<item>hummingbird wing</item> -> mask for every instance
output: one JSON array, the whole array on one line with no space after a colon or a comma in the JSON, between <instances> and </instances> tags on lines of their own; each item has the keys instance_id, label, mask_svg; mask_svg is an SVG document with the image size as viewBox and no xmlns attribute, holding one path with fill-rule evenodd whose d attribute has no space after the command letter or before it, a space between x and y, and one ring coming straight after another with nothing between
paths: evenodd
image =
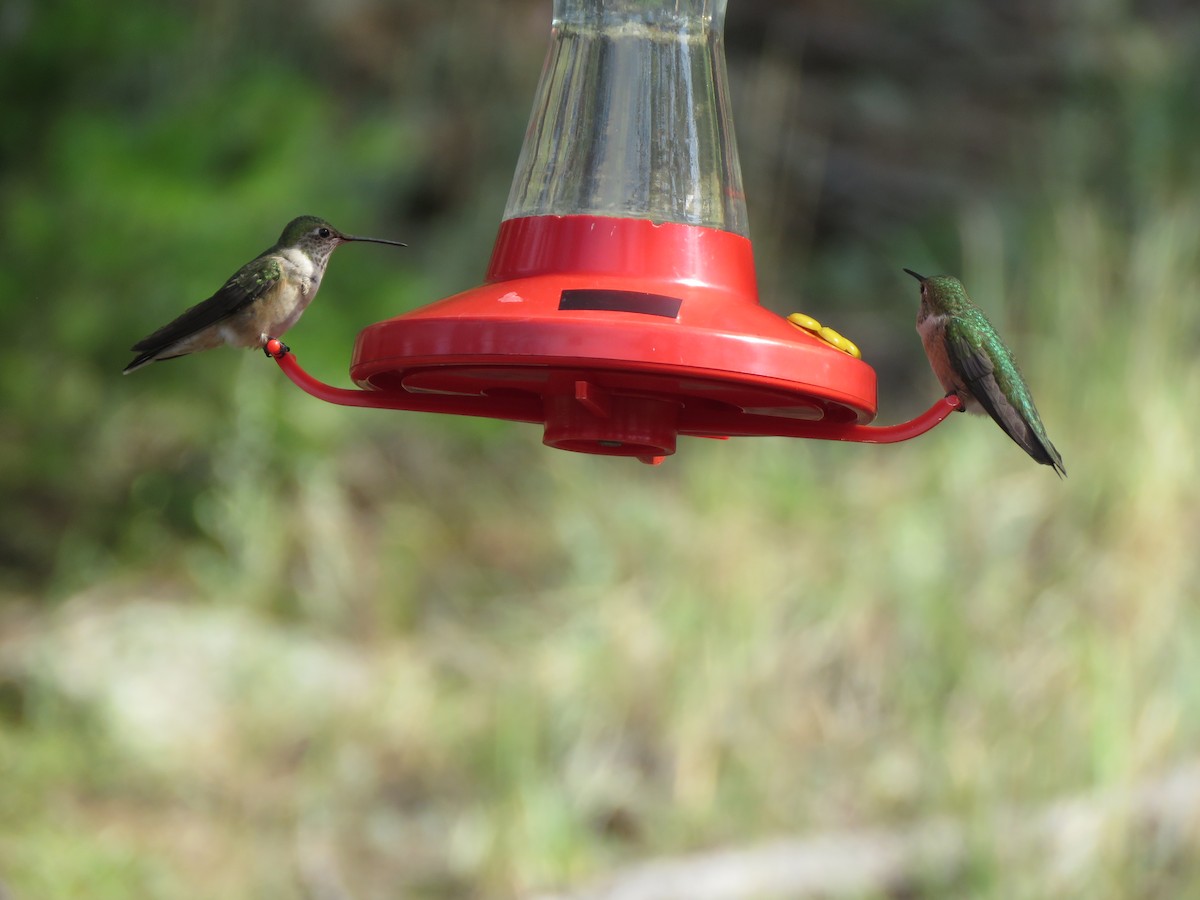
<instances>
[{"instance_id":1,"label":"hummingbird wing","mask_svg":"<svg viewBox=\"0 0 1200 900\"><path fill-rule=\"evenodd\" d=\"M279 283L283 274L279 259L271 256L258 259L239 270L211 297L193 306L169 323L135 344L131 349L142 353L125 370L129 371L153 359L168 359L171 355L164 355L172 346L236 313L264 295Z\"/></svg>"},{"instance_id":2,"label":"hummingbird wing","mask_svg":"<svg viewBox=\"0 0 1200 900\"><path fill-rule=\"evenodd\" d=\"M970 326L959 318L953 316L948 319L946 329L947 354L951 365L974 397L1006 434L1037 462L1054 467L1057 473L1065 474L1061 456L1048 438L1030 394L1019 374L1008 350L989 327L989 336L980 341L973 341L969 335L981 333L981 329ZM1002 370L997 372L995 356L1000 356Z\"/></svg>"}]
</instances>

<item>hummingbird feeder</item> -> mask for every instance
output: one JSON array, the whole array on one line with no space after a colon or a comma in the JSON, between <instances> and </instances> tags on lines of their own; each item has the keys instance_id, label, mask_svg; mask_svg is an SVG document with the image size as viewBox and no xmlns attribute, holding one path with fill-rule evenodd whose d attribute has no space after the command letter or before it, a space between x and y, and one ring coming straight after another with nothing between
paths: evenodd
<instances>
[{"instance_id":1,"label":"hummingbird feeder","mask_svg":"<svg viewBox=\"0 0 1200 900\"><path fill-rule=\"evenodd\" d=\"M359 390L331 387L307 375L283 345L273 341L267 348L293 382L316 397L339 404L489 417L543 424L545 444L562 449L658 462L675 451L677 435L717 437L765 435L886 443L912 438L937 424L959 405L955 397L941 400L915 420L891 427L869 426L876 413L876 374L851 345L809 319L801 327L759 305L747 212L730 111L723 43L726 0L554 0L551 41L504 215L482 285L365 328L357 338L349 371Z\"/></svg>"}]
</instances>

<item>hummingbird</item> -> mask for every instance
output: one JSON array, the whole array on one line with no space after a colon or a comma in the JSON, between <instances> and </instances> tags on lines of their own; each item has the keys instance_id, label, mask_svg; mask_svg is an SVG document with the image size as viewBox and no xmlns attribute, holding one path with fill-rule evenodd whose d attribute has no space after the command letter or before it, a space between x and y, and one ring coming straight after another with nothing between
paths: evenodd
<instances>
[{"instance_id":1,"label":"hummingbird","mask_svg":"<svg viewBox=\"0 0 1200 900\"><path fill-rule=\"evenodd\" d=\"M404 246L402 242L343 234L319 216L301 216L288 223L276 243L234 273L215 294L193 306L169 323L133 345L132 350L139 353L122 371L128 374L154 361L174 358L225 344L237 347L264 347L270 338L278 338L295 324L317 293L331 254L341 243L368 242Z\"/></svg>"},{"instance_id":2,"label":"hummingbird","mask_svg":"<svg viewBox=\"0 0 1200 900\"><path fill-rule=\"evenodd\" d=\"M962 401L964 410L979 413L986 411L1003 430L1038 463L1051 466L1061 478L1066 473L1061 456L1048 437L1031 395L1010 351L981 310L972 302L960 280L948 275L924 276L906 268L905 272L920 281L921 300L916 325L934 373L949 395L954 393Z\"/></svg>"}]
</instances>

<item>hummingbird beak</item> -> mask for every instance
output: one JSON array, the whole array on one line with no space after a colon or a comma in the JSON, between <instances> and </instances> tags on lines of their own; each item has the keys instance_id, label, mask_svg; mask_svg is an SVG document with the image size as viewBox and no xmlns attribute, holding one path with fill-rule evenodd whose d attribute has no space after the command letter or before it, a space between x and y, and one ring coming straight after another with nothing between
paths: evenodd
<instances>
[{"instance_id":1,"label":"hummingbird beak","mask_svg":"<svg viewBox=\"0 0 1200 900\"><path fill-rule=\"evenodd\" d=\"M408 246L405 243L397 241L367 237L347 235L341 235L341 242L370 242L390 245L404 247Z\"/></svg>"},{"instance_id":2,"label":"hummingbird beak","mask_svg":"<svg viewBox=\"0 0 1200 900\"><path fill-rule=\"evenodd\" d=\"M902 270L916 279L921 282L925 282L927 280L926 277L921 275L910 269L906 268Z\"/></svg>"}]
</instances>

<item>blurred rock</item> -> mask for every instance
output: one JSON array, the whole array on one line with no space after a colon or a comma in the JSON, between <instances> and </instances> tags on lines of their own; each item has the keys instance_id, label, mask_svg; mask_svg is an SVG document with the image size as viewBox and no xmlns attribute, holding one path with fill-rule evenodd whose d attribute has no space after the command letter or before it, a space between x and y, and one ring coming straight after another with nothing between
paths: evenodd
<instances>
[{"instance_id":1,"label":"blurred rock","mask_svg":"<svg viewBox=\"0 0 1200 900\"><path fill-rule=\"evenodd\" d=\"M142 601L114 605L85 598L67 605L32 643L25 662L38 681L95 711L116 744L166 772L183 768L201 774L216 775L249 752L297 742L358 712L373 701L373 665L368 659L332 641L274 625L236 609Z\"/></svg>"}]
</instances>

